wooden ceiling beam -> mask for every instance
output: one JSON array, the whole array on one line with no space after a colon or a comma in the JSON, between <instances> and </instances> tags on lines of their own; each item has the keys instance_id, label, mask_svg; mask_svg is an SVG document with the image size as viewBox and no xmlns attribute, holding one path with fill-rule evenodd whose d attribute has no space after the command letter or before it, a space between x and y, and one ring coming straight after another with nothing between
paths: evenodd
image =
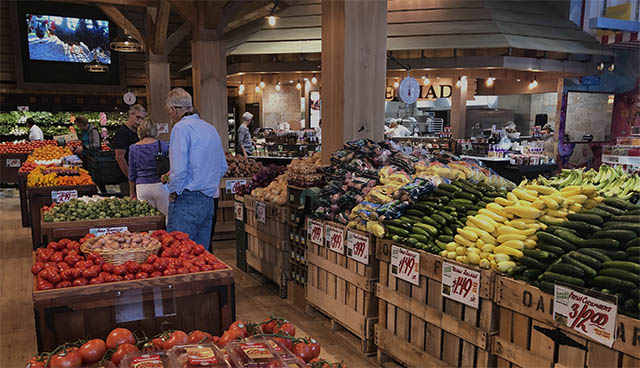
<instances>
[{"instance_id":1,"label":"wooden ceiling beam","mask_svg":"<svg viewBox=\"0 0 640 368\"><path fill-rule=\"evenodd\" d=\"M153 40L152 47L154 53L159 54L164 54L165 45L166 45L168 25L169 23L169 18L171 10L171 3L167 0L161 0L156 15Z\"/></svg>"},{"instance_id":2,"label":"wooden ceiling beam","mask_svg":"<svg viewBox=\"0 0 640 368\"><path fill-rule=\"evenodd\" d=\"M185 22L175 31L168 37L165 44L164 53L165 56L168 56L182 41L192 30L192 26L187 22Z\"/></svg>"},{"instance_id":3,"label":"wooden ceiling beam","mask_svg":"<svg viewBox=\"0 0 640 368\"><path fill-rule=\"evenodd\" d=\"M179 0L170 0L173 7L183 19L189 23L192 27L196 27L198 23L198 11L195 5L195 1Z\"/></svg>"},{"instance_id":4,"label":"wooden ceiling beam","mask_svg":"<svg viewBox=\"0 0 640 368\"><path fill-rule=\"evenodd\" d=\"M127 19L115 6L106 4L96 4L96 6L102 10L105 14L123 30L128 33L141 43L146 47L147 47L145 40L145 38L138 28L134 26L132 22Z\"/></svg>"},{"instance_id":5,"label":"wooden ceiling beam","mask_svg":"<svg viewBox=\"0 0 640 368\"><path fill-rule=\"evenodd\" d=\"M53 2L75 3L84 4L106 4L122 6L149 7L157 7L159 2L158 0L46 0Z\"/></svg>"},{"instance_id":6,"label":"wooden ceiling beam","mask_svg":"<svg viewBox=\"0 0 640 368\"><path fill-rule=\"evenodd\" d=\"M261 18L263 18L270 13L273 6L273 1L267 0L256 0L252 1L242 9L242 13L228 21L224 28L224 33L234 29Z\"/></svg>"}]
</instances>

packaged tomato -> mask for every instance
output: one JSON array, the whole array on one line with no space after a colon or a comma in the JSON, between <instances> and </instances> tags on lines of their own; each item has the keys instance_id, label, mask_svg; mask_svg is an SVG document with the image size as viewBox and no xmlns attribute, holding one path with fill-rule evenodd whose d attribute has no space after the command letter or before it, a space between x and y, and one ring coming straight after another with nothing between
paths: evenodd
<instances>
[{"instance_id":1,"label":"packaged tomato","mask_svg":"<svg viewBox=\"0 0 640 368\"><path fill-rule=\"evenodd\" d=\"M224 355L214 344L190 344L176 346L169 351L169 356L171 363L171 368L195 368L200 367L223 368L228 368L230 366L225 359Z\"/></svg>"},{"instance_id":2,"label":"packaged tomato","mask_svg":"<svg viewBox=\"0 0 640 368\"><path fill-rule=\"evenodd\" d=\"M156 352L138 352L129 354L124 357L120 363L119 368L171 368L169 357L166 352L160 351Z\"/></svg>"},{"instance_id":3,"label":"packaged tomato","mask_svg":"<svg viewBox=\"0 0 640 368\"><path fill-rule=\"evenodd\" d=\"M270 338L266 340L269 345L279 354L282 359L286 361L286 360L295 359L298 357L294 354L282 344Z\"/></svg>"},{"instance_id":4,"label":"packaged tomato","mask_svg":"<svg viewBox=\"0 0 640 368\"><path fill-rule=\"evenodd\" d=\"M286 368L286 365L276 350L264 338L253 338L248 340L230 342L227 346L227 351L234 365L238 367L247 368Z\"/></svg>"}]
</instances>

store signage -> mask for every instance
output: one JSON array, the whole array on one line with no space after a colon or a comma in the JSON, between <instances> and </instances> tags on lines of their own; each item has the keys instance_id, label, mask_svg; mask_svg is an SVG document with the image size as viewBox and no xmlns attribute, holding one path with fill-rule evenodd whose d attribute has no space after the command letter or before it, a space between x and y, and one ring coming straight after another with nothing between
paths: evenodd
<instances>
[{"instance_id":1,"label":"store signage","mask_svg":"<svg viewBox=\"0 0 640 368\"><path fill-rule=\"evenodd\" d=\"M23 112L28 112L29 110L29 106L17 106L17 110Z\"/></svg>"},{"instance_id":2,"label":"store signage","mask_svg":"<svg viewBox=\"0 0 640 368\"><path fill-rule=\"evenodd\" d=\"M554 320L560 325L565 326L598 342L611 348L615 340L615 329L617 309L617 297L601 293L593 293L599 297L584 294L566 286L556 284L554 291Z\"/></svg>"},{"instance_id":3,"label":"store signage","mask_svg":"<svg viewBox=\"0 0 640 368\"><path fill-rule=\"evenodd\" d=\"M351 258L361 263L368 265L369 261L370 246L369 241L370 240L368 236L362 235L351 230L347 230L346 247L347 245L347 257Z\"/></svg>"},{"instance_id":4,"label":"store signage","mask_svg":"<svg viewBox=\"0 0 640 368\"><path fill-rule=\"evenodd\" d=\"M345 233L343 228L328 224L325 224L325 231L326 247L335 252L342 255L344 254L344 233Z\"/></svg>"},{"instance_id":5,"label":"store signage","mask_svg":"<svg viewBox=\"0 0 640 368\"><path fill-rule=\"evenodd\" d=\"M419 92L418 96L416 100L421 101L429 100L434 101L440 98L448 98L452 96L453 88L452 84L441 84L437 82L434 82L427 85L419 85ZM400 97L399 94L402 91L398 91L392 87L387 87L385 99L389 100L396 96Z\"/></svg>"},{"instance_id":6,"label":"store signage","mask_svg":"<svg viewBox=\"0 0 640 368\"><path fill-rule=\"evenodd\" d=\"M420 253L394 245L392 245L391 254L391 273L398 278L409 282L417 286L419 286Z\"/></svg>"},{"instance_id":7,"label":"store signage","mask_svg":"<svg viewBox=\"0 0 640 368\"><path fill-rule=\"evenodd\" d=\"M323 227L322 222L313 219L309 219L307 226L307 234L308 238L311 242L311 243L323 246Z\"/></svg>"},{"instance_id":8,"label":"store signage","mask_svg":"<svg viewBox=\"0 0 640 368\"><path fill-rule=\"evenodd\" d=\"M63 190L61 191L52 191L51 194L52 202L55 203L62 203L68 201L72 199L77 199L78 195L77 190Z\"/></svg>"},{"instance_id":9,"label":"store signage","mask_svg":"<svg viewBox=\"0 0 640 368\"><path fill-rule=\"evenodd\" d=\"M454 264L443 262L442 273L442 295L448 298L478 309L479 299L480 273L476 271Z\"/></svg>"},{"instance_id":10,"label":"store signage","mask_svg":"<svg viewBox=\"0 0 640 368\"><path fill-rule=\"evenodd\" d=\"M161 134L168 133L169 131L169 124L167 123L158 123L156 124L158 133Z\"/></svg>"},{"instance_id":11,"label":"store signage","mask_svg":"<svg viewBox=\"0 0 640 368\"><path fill-rule=\"evenodd\" d=\"M256 204L256 208L255 212L257 221L262 223L266 223L266 206L264 202L257 202Z\"/></svg>"},{"instance_id":12,"label":"store signage","mask_svg":"<svg viewBox=\"0 0 640 368\"><path fill-rule=\"evenodd\" d=\"M226 180L225 183L225 190L227 194L229 194L233 192L233 188L234 188L236 184L243 185L247 184L245 179L234 179L232 180Z\"/></svg>"},{"instance_id":13,"label":"store signage","mask_svg":"<svg viewBox=\"0 0 640 368\"><path fill-rule=\"evenodd\" d=\"M244 219L244 206L242 202L237 201L235 202L234 203L234 209L235 219L239 221L243 221Z\"/></svg>"},{"instance_id":14,"label":"store signage","mask_svg":"<svg viewBox=\"0 0 640 368\"><path fill-rule=\"evenodd\" d=\"M108 234L118 233L128 231L128 227L126 226L122 226L118 227L114 227L96 228L90 228L89 233L94 235L97 237Z\"/></svg>"},{"instance_id":15,"label":"store signage","mask_svg":"<svg viewBox=\"0 0 640 368\"><path fill-rule=\"evenodd\" d=\"M21 166L21 162L19 158L16 158L12 159L6 159L6 167L15 168L16 168Z\"/></svg>"}]
</instances>

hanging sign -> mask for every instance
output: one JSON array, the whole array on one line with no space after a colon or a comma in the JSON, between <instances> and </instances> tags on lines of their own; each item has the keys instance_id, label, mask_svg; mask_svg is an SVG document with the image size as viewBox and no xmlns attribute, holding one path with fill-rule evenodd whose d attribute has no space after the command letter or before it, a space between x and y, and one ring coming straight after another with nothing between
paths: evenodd
<instances>
[{"instance_id":1,"label":"hanging sign","mask_svg":"<svg viewBox=\"0 0 640 368\"><path fill-rule=\"evenodd\" d=\"M256 220L264 224L266 221L266 206L264 202L257 202L256 204L256 208L255 212L256 216Z\"/></svg>"},{"instance_id":2,"label":"hanging sign","mask_svg":"<svg viewBox=\"0 0 640 368\"><path fill-rule=\"evenodd\" d=\"M443 262L442 271L442 295L448 298L465 304L477 309L479 302L480 273L476 271L457 265L445 262Z\"/></svg>"},{"instance_id":3,"label":"hanging sign","mask_svg":"<svg viewBox=\"0 0 640 368\"><path fill-rule=\"evenodd\" d=\"M611 348L616 338L615 331L617 308L617 297L597 292L598 298L578 292L569 287L556 284L554 291L554 320L558 323L586 336Z\"/></svg>"},{"instance_id":4,"label":"hanging sign","mask_svg":"<svg viewBox=\"0 0 640 368\"><path fill-rule=\"evenodd\" d=\"M89 231L90 234L94 234L97 237L108 234L118 233L128 231L128 227L126 226L122 226L120 227L115 227L95 228L91 228Z\"/></svg>"},{"instance_id":5,"label":"hanging sign","mask_svg":"<svg viewBox=\"0 0 640 368\"><path fill-rule=\"evenodd\" d=\"M344 230L343 228L328 224L325 224L325 231L326 247L335 252L342 255L344 254Z\"/></svg>"},{"instance_id":6,"label":"hanging sign","mask_svg":"<svg viewBox=\"0 0 640 368\"><path fill-rule=\"evenodd\" d=\"M398 278L409 282L419 287L419 270L420 254L405 248L394 245L393 244L391 252L391 267L392 265L391 273Z\"/></svg>"},{"instance_id":7,"label":"hanging sign","mask_svg":"<svg viewBox=\"0 0 640 368\"><path fill-rule=\"evenodd\" d=\"M52 202L55 203L61 203L66 202L72 199L77 199L78 195L77 190L73 189L75 190L69 190L53 191L51 192Z\"/></svg>"},{"instance_id":8,"label":"hanging sign","mask_svg":"<svg viewBox=\"0 0 640 368\"><path fill-rule=\"evenodd\" d=\"M16 158L12 159L6 159L6 167L15 168L16 168L21 166L21 162L19 158Z\"/></svg>"},{"instance_id":9,"label":"hanging sign","mask_svg":"<svg viewBox=\"0 0 640 368\"><path fill-rule=\"evenodd\" d=\"M245 179L234 179L232 180L226 180L225 183L225 190L227 194L228 194L232 193L233 189L234 188L236 184L243 185L247 184Z\"/></svg>"},{"instance_id":10,"label":"hanging sign","mask_svg":"<svg viewBox=\"0 0 640 368\"><path fill-rule=\"evenodd\" d=\"M308 238L311 242L311 243L323 246L323 227L322 222L313 219L309 219L307 226L307 232Z\"/></svg>"},{"instance_id":11,"label":"hanging sign","mask_svg":"<svg viewBox=\"0 0 640 368\"><path fill-rule=\"evenodd\" d=\"M351 230L347 230L347 238L346 242L347 248L347 256L361 263L368 265L369 259L369 237L357 233Z\"/></svg>"},{"instance_id":12,"label":"hanging sign","mask_svg":"<svg viewBox=\"0 0 640 368\"><path fill-rule=\"evenodd\" d=\"M244 213L243 215L244 210L244 206L242 202L241 202L238 201L234 202L234 207L235 219L239 221L243 221L244 219Z\"/></svg>"}]
</instances>

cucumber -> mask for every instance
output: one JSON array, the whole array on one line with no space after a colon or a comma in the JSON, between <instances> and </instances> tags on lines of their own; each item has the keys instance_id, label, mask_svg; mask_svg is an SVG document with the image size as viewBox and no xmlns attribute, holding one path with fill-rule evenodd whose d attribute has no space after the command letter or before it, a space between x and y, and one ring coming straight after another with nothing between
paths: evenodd
<instances>
[{"instance_id":1,"label":"cucumber","mask_svg":"<svg viewBox=\"0 0 640 368\"><path fill-rule=\"evenodd\" d=\"M531 268L524 271L523 276L524 276L528 279L533 280L537 279L538 276L543 273L543 270Z\"/></svg>"},{"instance_id":2,"label":"cucumber","mask_svg":"<svg viewBox=\"0 0 640 368\"><path fill-rule=\"evenodd\" d=\"M602 267L602 263L597 259L586 254L577 252L573 252L575 253L569 255L580 262L589 266L597 271L601 269Z\"/></svg>"},{"instance_id":3,"label":"cucumber","mask_svg":"<svg viewBox=\"0 0 640 368\"><path fill-rule=\"evenodd\" d=\"M461 191L461 188L451 184L441 183L443 184L438 185L438 187L437 188L448 192L453 193Z\"/></svg>"},{"instance_id":4,"label":"cucumber","mask_svg":"<svg viewBox=\"0 0 640 368\"><path fill-rule=\"evenodd\" d=\"M565 283L578 286L584 286L584 282L582 279L575 277L565 275L547 271L542 274L542 281L546 281L551 282L559 281Z\"/></svg>"},{"instance_id":5,"label":"cucumber","mask_svg":"<svg viewBox=\"0 0 640 368\"><path fill-rule=\"evenodd\" d=\"M597 226L601 226L602 225L604 221L602 217L598 215L594 214L582 214L575 213L577 214L569 214L567 215L567 219L571 221L580 221L592 224Z\"/></svg>"},{"instance_id":6,"label":"cucumber","mask_svg":"<svg viewBox=\"0 0 640 368\"><path fill-rule=\"evenodd\" d=\"M436 239L442 242L447 243L454 242L454 240L453 236L445 235L441 235Z\"/></svg>"},{"instance_id":7,"label":"cucumber","mask_svg":"<svg viewBox=\"0 0 640 368\"><path fill-rule=\"evenodd\" d=\"M636 285L640 285L640 274L636 274L622 269L610 268L606 268L599 271L598 276L609 276L635 283Z\"/></svg>"},{"instance_id":8,"label":"cucumber","mask_svg":"<svg viewBox=\"0 0 640 368\"><path fill-rule=\"evenodd\" d=\"M633 247L640 246L640 237L638 237L626 243L626 246L629 247Z\"/></svg>"},{"instance_id":9,"label":"cucumber","mask_svg":"<svg viewBox=\"0 0 640 368\"><path fill-rule=\"evenodd\" d=\"M454 205L458 205L471 206L475 204L471 201L463 198L457 198L450 201L449 204Z\"/></svg>"},{"instance_id":10,"label":"cucumber","mask_svg":"<svg viewBox=\"0 0 640 368\"><path fill-rule=\"evenodd\" d=\"M578 233L583 234L591 231L589 228L588 223L581 221L566 221L559 226L563 227L573 229L577 231Z\"/></svg>"},{"instance_id":11,"label":"cucumber","mask_svg":"<svg viewBox=\"0 0 640 368\"><path fill-rule=\"evenodd\" d=\"M551 282L545 281L541 281L538 287L544 292L548 294L554 294L555 286L555 284Z\"/></svg>"},{"instance_id":12,"label":"cucumber","mask_svg":"<svg viewBox=\"0 0 640 368\"><path fill-rule=\"evenodd\" d=\"M389 225L405 229L406 230L410 230L412 226L411 223L408 223L403 221L399 219L394 219L386 223L387 227Z\"/></svg>"},{"instance_id":13,"label":"cucumber","mask_svg":"<svg viewBox=\"0 0 640 368\"><path fill-rule=\"evenodd\" d=\"M609 256L604 253L599 249L595 248L581 248L577 250L577 252L585 254L597 259L601 262L611 261L612 260Z\"/></svg>"},{"instance_id":14,"label":"cucumber","mask_svg":"<svg viewBox=\"0 0 640 368\"><path fill-rule=\"evenodd\" d=\"M637 287L631 282L608 276L597 276L593 278L592 283L593 286L604 288L615 291L629 291Z\"/></svg>"},{"instance_id":15,"label":"cucumber","mask_svg":"<svg viewBox=\"0 0 640 368\"><path fill-rule=\"evenodd\" d=\"M546 229L545 228L545 232L549 233L554 234L556 230L561 229L572 233L576 235L579 233L576 230L555 225L548 225Z\"/></svg>"},{"instance_id":16,"label":"cucumber","mask_svg":"<svg viewBox=\"0 0 640 368\"><path fill-rule=\"evenodd\" d=\"M423 216L422 218L422 222L424 223L435 227L440 226L440 224L431 218L427 216Z\"/></svg>"},{"instance_id":17,"label":"cucumber","mask_svg":"<svg viewBox=\"0 0 640 368\"><path fill-rule=\"evenodd\" d=\"M456 198L460 198L469 200L475 203L476 202L478 201L478 197L471 193L463 191L461 191L453 194L453 197Z\"/></svg>"},{"instance_id":18,"label":"cucumber","mask_svg":"<svg viewBox=\"0 0 640 368\"><path fill-rule=\"evenodd\" d=\"M634 232L636 234L640 234L640 223L621 222L617 221L612 221L605 223L605 227L604 225L605 230L625 230Z\"/></svg>"},{"instance_id":19,"label":"cucumber","mask_svg":"<svg viewBox=\"0 0 640 368\"><path fill-rule=\"evenodd\" d=\"M411 223L419 222L421 221L421 217L414 216L410 215L406 215L402 217L404 217L413 222Z\"/></svg>"},{"instance_id":20,"label":"cucumber","mask_svg":"<svg viewBox=\"0 0 640 368\"><path fill-rule=\"evenodd\" d=\"M411 233L416 234L418 234L426 236L428 238L430 237L430 233L425 230L425 229L415 226L414 226L411 231Z\"/></svg>"},{"instance_id":21,"label":"cucumber","mask_svg":"<svg viewBox=\"0 0 640 368\"><path fill-rule=\"evenodd\" d=\"M440 214L435 213L430 217L434 220L440 225L444 225L447 223L446 219L439 215Z\"/></svg>"},{"instance_id":22,"label":"cucumber","mask_svg":"<svg viewBox=\"0 0 640 368\"><path fill-rule=\"evenodd\" d=\"M609 261L603 263L603 267L606 268L615 268L625 270L633 273L640 274L640 264L635 263L627 261Z\"/></svg>"},{"instance_id":23,"label":"cucumber","mask_svg":"<svg viewBox=\"0 0 640 368\"><path fill-rule=\"evenodd\" d=\"M439 240L435 240L435 242L438 248L440 248L442 250L446 249L446 243L440 242Z\"/></svg>"},{"instance_id":24,"label":"cucumber","mask_svg":"<svg viewBox=\"0 0 640 368\"><path fill-rule=\"evenodd\" d=\"M524 255L525 256L533 258L541 262L551 262L557 258L558 257L554 254L543 250L535 249L526 249L526 248L522 250L522 251Z\"/></svg>"},{"instance_id":25,"label":"cucumber","mask_svg":"<svg viewBox=\"0 0 640 368\"><path fill-rule=\"evenodd\" d=\"M411 218L406 216L402 216L398 219L401 221L407 223L411 225L416 222L420 222Z\"/></svg>"},{"instance_id":26,"label":"cucumber","mask_svg":"<svg viewBox=\"0 0 640 368\"><path fill-rule=\"evenodd\" d=\"M635 224L640 224L640 215L624 215L620 216L612 216L611 221L623 222L627 222Z\"/></svg>"},{"instance_id":27,"label":"cucumber","mask_svg":"<svg viewBox=\"0 0 640 368\"><path fill-rule=\"evenodd\" d=\"M426 231L427 232L432 236L437 236L439 232L438 232L437 228L431 225L423 223L418 222L413 226L416 227L421 228L421 229Z\"/></svg>"},{"instance_id":28,"label":"cucumber","mask_svg":"<svg viewBox=\"0 0 640 368\"><path fill-rule=\"evenodd\" d=\"M546 271L548 271L565 275L580 278L584 278L584 270L579 267L566 263L559 263L550 266Z\"/></svg>"},{"instance_id":29,"label":"cucumber","mask_svg":"<svg viewBox=\"0 0 640 368\"><path fill-rule=\"evenodd\" d=\"M619 251L606 250L602 249L601 251L611 258L613 260L625 260L628 258L628 254L626 252L617 250Z\"/></svg>"},{"instance_id":30,"label":"cucumber","mask_svg":"<svg viewBox=\"0 0 640 368\"><path fill-rule=\"evenodd\" d=\"M581 262L570 256L571 255L576 252L570 252L570 253L563 256L562 255L562 260L567 263L576 266L584 270L585 277L589 278L593 278L597 275L597 271L591 267Z\"/></svg>"},{"instance_id":31,"label":"cucumber","mask_svg":"<svg viewBox=\"0 0 640 368\"><path fill-rule=\"evenodd\" d=\"M616 215L620 216L625 214L625 210L622 210L615 207L613 207L603 203L599 203L595 208L603 210L610 213L612 215Z\"/></svg>"},{"instance_id":32,"label":"cucumber","mask_svg":"<svg viewBox=\"0 0 640 368\"><path fill-rule=\"evenodd\" d=\"M429 238L427 236L420 234L414 233L409 235L409 238L415 239L419 241L424 243L428 242Z\"/></svg>"},{"instance_id":33,"label":"cucumber","mask_svg":"<svg viewBox=\"0 0 640 368\"><path fill-rule=\"evenodd\" d=\"M606 230L599 231L593 234L593 238L608 239L615 239L624 244L625 243L637 237L636 233L632 231L628 230L616 229Z\"/></svg>"},{"instance_id":34,"label":"cucumber","mask_svg":"<svg viewBox=\"0 0 640 368\"><path fill-rule=\"evenodd\" d=\"M444 228L443 226L443 231L444 235L454 236L454 230L452 230L449 226L445 226Z\"/></svg>"},{"instance_id":35,"label":"cucumber","mask_svg":"<svg viewBox=\"0 0 640 368\"><path fill-rule=\"evenodd\" d=\"M526 270L527 272L528 267L524 265L520 265L513 267L510 269L509 270L515 275L523 274Z\"/></svg>"},{"instance_id":36,"label":"cucumber","mask_svg":"<svg viewBox=\"0 0 640 368\"><path fill-rule=\"evenodd\" d=\"M523 255L523 256L518 259L518 261L522 264L527 266L530 268L534 268L542 270L543 270L547 267L543 263L534 258L526 256Z\"/></svg>"},{"instance_id":37,"label":"cucumber","mask_svg":"<svg viewBox=\"0 0 640 368\"><path fill-rule=\"evenodd\" d=\"M398 235L406 237L410 235L409 231L399 227L388 225L386 227L387 231L391 233L392 234Z\"/></svg>"},{"instance_id":38,"label":"cucumber","mask_svg":"<svg viewBox=\"0 0 640 368\"><path fill-rule=\"evenodd\" d=\"M632 246L634 247L630 247L625 250L626 253L631 256L640 256L640 246Z\"/></svg>"},{"instance_id":39,"label":"cucumber","mask_svg":"<svg viewBox=\"0 0 640 368\"><path fill-rule=\"evenodd\" d=\"M616 198L603 198L605 199L601 202L606 205L617 208L623 210L633 210L640 209L640 206L633 204L628 201L622 199Z\"/></svg>"},{"instance_id":40,"label":"cucumber","mask_svg":"<svg viewBox=\"0 0 640 368\"><path fill-rule=\"evenodd\" d=\"M447 223L449 223L453 222L454 219L453 218L451 215L443 211L437 211L435 212L438 216L439 215L445 219Z\"/></svg>"},{"instance_id":41,"label":"cucumber","mask_svg":"<svg viewBox=\"0 0 640 368\"><path fill-rule=\"evenodd\" d=\"M440 207L449 214L455 217L454 213L455 214L457 210L457 209L449 205L445 206Z\"/></svg>"},{"instance_id":42,"label":"cucumber","mask_svg":"<svg viewBox=\"0 0 640 368\"><path fill-rule=\"evenodd\" d=\"M611 213L601 209L597 208L592 208L592 209L582 212L584 214L593 214L597 215L601 217L605 220L611 219L613 215Z\"/></svg>"},{"instance_id":43,"label":"cucumber","mask_svg":"<svg viewBox=\"0 0 640 368\"><path fill-rule=\"evenodd\" d=\"M538 231L536 234L539 240L547 243L553 245L558 246L568 251L575 250L576 248L574 245L559 237L549 233L542 231Z\"/></svg>"},{"instance_id":44,"label":"cucumber","mask_svg":"<svg viewBox=\"0 0 640 368\"><path fill-rule=\"evenodd\" d=\"M595 248L613 250L617 250L619 246L618 240L606 238L601 238L597 239L585 239L581 241L581 242L577 244L580 248Z\"/></svg>"},{"instance_id":45,"label":"cucumber","mask_svg":"<svg viewBox=\"0 0 640 368\"><path fill-rule=\"evenodd\" d=\"M585 239L583 239L579 237L575 234L570 232L565 229L559 229L554 232L554 234L562 239L567 241L571 243L571 244L578 245L578 244Z\"/></svg>"},{"instance_id":46,"label":"cucumber","mask_svg":"<svg viewBox=\"0 0 640 368\"><path fill-rule=\"evenodd\" d=\"M627 261L635 263L640 264L640 255L633 255L635 256L631 256L627 257Z\"/></svg>"},{"instance_id":47,"label":"cucumber","mask_svg":"<svg viewBox=\"0 0 640 368\"><path fill-rule=\"evenodd\" d=\"M434 196L441 197L448 197L452 199L454 198L454 194L450 192L439 189L435 189L432 193Z\"/></svg>"},{"instance_id":48,"label":"cucumber","mask_svg":"<svg viewBox=\"0 0 640 368\"><path fill-rule=\"evenodd\" d=\"M409 209L406 211L406 215L414 216L420 218L424 216L425 215L422 211L415 209Z\"/></svg>"},{"instance_id":49,"label":"cucumber","mask_svg":"<svg viewBox=\"0 0 640 368\"><path fill-rule=\"evenodd\" d=\"M545 243L541 242L537 244L537 249L538 249L552 253L559 257L565 254L566 252L563 248Z\"/></svg>"}]
</instances>

